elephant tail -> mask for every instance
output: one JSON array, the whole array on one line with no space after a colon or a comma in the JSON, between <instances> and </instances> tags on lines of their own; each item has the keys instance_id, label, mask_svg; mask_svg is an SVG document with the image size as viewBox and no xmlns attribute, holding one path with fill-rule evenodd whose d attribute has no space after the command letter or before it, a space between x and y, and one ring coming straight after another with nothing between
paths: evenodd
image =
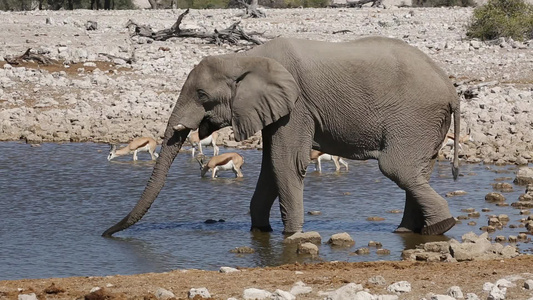
<instances>
[{"instance_id":1,"label":"elephant tail","mask_svg":"<svg viewBox=\"0 0 533 300\"><path fill-rule=\"evenodd\" d=\"M459 159L458 155L459 151L460 127L460 101L457 101L457 105L454 107L452 107L452 111L454 115L454 147L453 145L454 152L453 163L452 172L454 180L457 180L459 173Z\"/></svg>"}]
</instances>

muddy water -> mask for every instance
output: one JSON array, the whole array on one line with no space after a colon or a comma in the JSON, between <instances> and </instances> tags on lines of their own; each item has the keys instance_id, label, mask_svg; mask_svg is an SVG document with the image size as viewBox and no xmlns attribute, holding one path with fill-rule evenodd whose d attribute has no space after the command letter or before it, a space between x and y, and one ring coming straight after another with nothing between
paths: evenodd
<instances>
[{"instance_id":1,"label":"muddy water","mask_svg":"<svg viewBox=\"0 0 533 300\"><path fill-rule=\"evenodd\" d=\"M310 165L305 188L305 211L321 211L320 215L306 215L304 229L318 231L325 242L333 233L348 232L355 240L357 245L348 249L336 249L324 244L320 246L320 257L316 259L295 256L295 249L283 244L282 226L277 202L272 209L273 234L254 234L249 231L250 222L248 212L249 200L253 193L260 166L261 152L256 150L238 151L245 157L244 178L236 180L231 171L214 180L200 177L198 163L187 153L179 154L171 169L164 189L146 216L136 225L110 239L99 236L104 230L126 215L138 199L152 171L153 164L145 152L139 155L141 161L133 163L130 156L107 162L108 145L87 143L47 144L35 147L15 142L1 142L0 147L0 261L0 280L28 278L130 274L185 268L217 269L221 266L267 266L299 261L337 260L341 261L398 260L403 249L431 239L415 235L400 235L391 233L400 222L401 215L386 212L395 209L403 209L405 194L379 172L375 161L349 161L350 171L335 173L332 163L323 162L323 174L318 174ZM504 182L512 182L516 168L463 164L459 181L453 182L449 162L442 162L436 165L431 184L441 194L456 190L465 190L469 194L447 199L455 216L466 214L461 209L472 207L479 211L486 206L494 211L482 214L474 227L463 221L446 234L433 240L456 238L469 231L480 233L479 227L487 225L487 214L509 214L512 224L518 224L519 211L511 207L499 207L484 201L484 195L493 190L491 185L497 177L511 177ZM366 246L369 240L380 241L392 254L385 256L377 255L373 249L369 255L360 256L350 255L359 247ZM228 251L241 245L255 248L256 253L237 255ZM515 202L526 188L515 186L515 192L505 194L509 203ZM493 235L517 235L521 230L507 227ZM371 216L384 217L384 221L366 221ZM532 244L521 244L520 249L530 251ZM211 224L204 223L206 219L225 220ZM221 148L221 152L235 151Z\"/></svg>"}]
</instances>

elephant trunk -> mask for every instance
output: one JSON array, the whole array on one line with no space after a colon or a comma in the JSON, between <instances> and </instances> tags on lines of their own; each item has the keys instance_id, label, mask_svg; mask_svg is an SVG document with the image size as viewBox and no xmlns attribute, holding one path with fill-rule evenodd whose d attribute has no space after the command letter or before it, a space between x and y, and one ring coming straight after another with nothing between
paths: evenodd
<instances>
[{"instance_id":1,"label":"elephant trunk","mask_svg":"<svg viewBox=\"0 0 533 300\"><path fill-rule=\"evenodd\" d=\"M163 142L162 147L150 178L139 200L135 206L126 217L105 231L101 236L108 237L117 232L125 229L133 225L143 217L157 197L164 185L171 165L178 153L190 130L184 130L173 134L170 138L166 138Z\"/></svg>"},{"instance_id":2,"label":"elephant trunk","mask_svg":"<svg viewBox=\"0 0 533 300\"><path fill-rule=\"evenodd\" d=\"M125 229L133 225L143 217L157 197L164 185L170 168L175 158L179 152L191 129L197 128L202 120L205 110L194 103L188 105L179 101L184 99L180 98L168 122L159 156L157 160L150 178L139 200L135 206L126 217L105 231L101 236L108 237L117 232Z\"/></svg>"}]
</instances>

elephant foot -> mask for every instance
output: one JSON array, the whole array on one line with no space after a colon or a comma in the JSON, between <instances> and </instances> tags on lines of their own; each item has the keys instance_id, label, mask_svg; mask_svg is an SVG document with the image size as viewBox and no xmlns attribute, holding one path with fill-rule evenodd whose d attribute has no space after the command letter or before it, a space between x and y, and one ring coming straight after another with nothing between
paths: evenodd
<instances>
[{"instance_id":1,"label":"elephant foot","mask_svg":"<svg viewBox=\"0 0 533 300\"><path fill-rule=\"evenodd\" d=\"M449 218L429 226L424 226L421 231L420 234L425 235L439 235L443 234L452 228L456 223L455 219L453 217Z\"/></svg>"},{"instance_id":2,"label":"elephant foot","mask_svg":"<svg viewBox=\"0 0 533 300\"><path fill-rule=\"evenodd\" d=\"M253 224L250 231L255 232L272 232L273 230L271 226L270 225L262 226L255 226Z\"/></svg>"}]
</instances>

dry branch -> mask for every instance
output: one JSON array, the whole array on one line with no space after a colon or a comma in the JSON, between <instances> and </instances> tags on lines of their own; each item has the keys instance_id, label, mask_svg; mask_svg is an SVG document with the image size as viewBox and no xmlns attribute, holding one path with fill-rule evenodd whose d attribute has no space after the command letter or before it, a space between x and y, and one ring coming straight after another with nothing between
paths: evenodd
<instances>
[{"instance_id":1,"label":"dry branch","mask_svg":"<svg viewBox=\"0 0 533 300\"><path fill-rule=\"evenodd\" d=\"M33 61L39 64L46 65L57 64L58 62L52 59L48 58L43 55L35 53L31 53L32 48L28 48L23 55L22 55L18 57L4 57L5 61L12 65L17 65L22 61Z\"/></svg>"},{"instance_id":2,"label":"dry branch","mask_svg":"<svg viewBox=\"0 0 533 300\"><path fill-rule=\"evenodd\" d=\"M175 23L169 28L154 32L150 26L143 25L139 25L129 19L126 27L135 26L133 36L140 36L152 39L156 41L164 41L174 37L185 38L191 37L196 38L206 39L213 43L219 45L225 42L232 44L237 44L239 40L244 40L258 45L263 43L259 40L251 36L258 33L252 33L248 34L244 32L238 21L225 29L220 31L215 29L213 33L202 32L197 30L185 29L180 28L181 23L185 15L189 14L189 9L188 9L180 15Z\"/></svg>"},{"instance_id":3,"label":"dry branch","mask_svg":"<svg viewBox=\"0 0 533 300\"><path fill-rule=\"evenodd\" d=\"M266 17L266 14L258 9L258 0L252 0L250 4L247 3L243 0L239 0L238 2L243 5L245 6L245 11L244 16L255 18L257 18Z\"/></svg>"}]
</instances>

